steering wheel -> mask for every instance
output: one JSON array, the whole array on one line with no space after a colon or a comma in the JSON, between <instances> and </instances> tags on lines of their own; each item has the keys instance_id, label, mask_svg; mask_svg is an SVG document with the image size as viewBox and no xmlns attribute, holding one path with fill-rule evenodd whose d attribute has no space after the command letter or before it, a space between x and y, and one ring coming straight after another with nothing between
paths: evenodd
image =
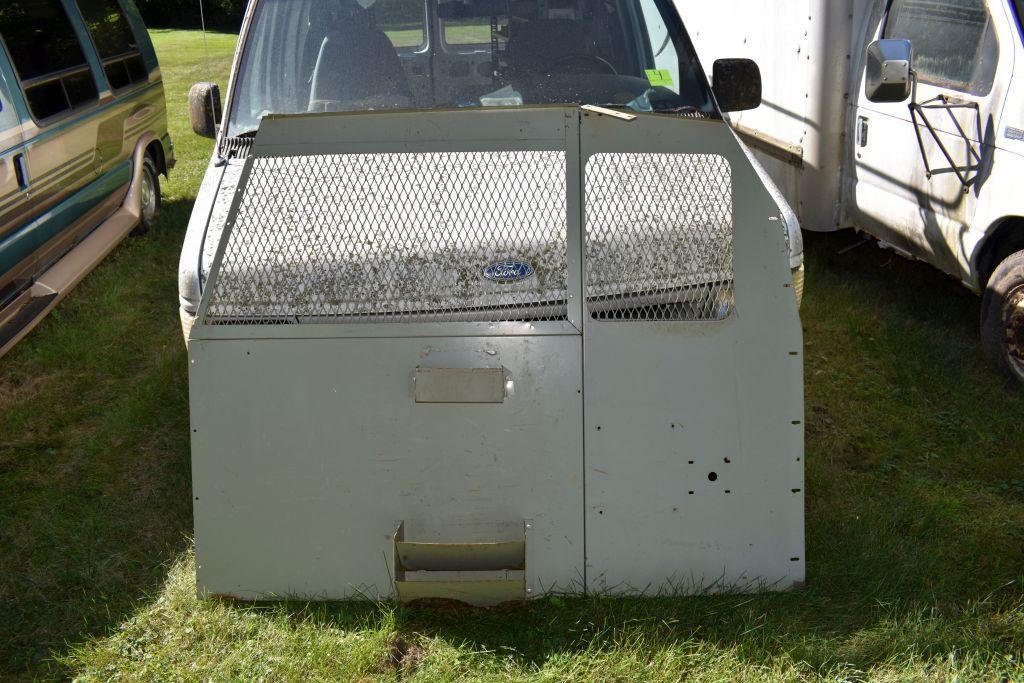
<instances>
[{"instance_id":1,"label":"steering wheel","mask_svg":"<svg viewBox=\"0 0 1024 683\"><path fill-rule=\"evenodd\" d=\"M588 62L592 65L596 64L605 73L618 76L618 72L612 64L603 58L592 54L580 52L566 55L554 61L551 65L552 70L558 67L574 61L581 63Z\"/></svg>"}]
</instances>

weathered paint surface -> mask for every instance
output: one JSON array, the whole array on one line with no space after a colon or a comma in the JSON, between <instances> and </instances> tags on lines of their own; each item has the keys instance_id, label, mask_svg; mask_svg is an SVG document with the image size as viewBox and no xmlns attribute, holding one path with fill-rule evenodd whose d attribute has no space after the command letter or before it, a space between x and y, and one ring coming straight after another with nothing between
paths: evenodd
<instances>
[{"instance_id":1,"label":"weathered paint surface","mask_svg":"<svg viewBox=\"0 0 1024 683\"><path fill-rule=\"evenodd\" d=\"M326 154L542 149L565 152L567 321L247 325L225 326L202 324L230 234L224 234L189 348L198 585L201 593L246 597L295 596L338 598L453 595L484 601L557 592L689 592L723 586L787 588L804 581L801 336L781 211L723 123L643 115L632 122L571 109L523 109L512 112L457 112L304 117L266 121L253 149L255 157L309 154L313 145ZM717 155L728 162L733 197L734 313L722 321L597 320L587 307L584 189L589 165L597 154ZM420 403L412 380L417 369L502 369L508 385L501 403ZM481 577L477 571L513 571L476 563L477 555L524 537L524 576ZM443 569L408 572L401 578L401 543L437 545L447 557ZM624 233L648 230L658 197L648 196L650 206L615 219ZM231 226L244 198L237 197L228 216ZM638 262L637 273L657 275Z\"/></svg>"}]
</instances>

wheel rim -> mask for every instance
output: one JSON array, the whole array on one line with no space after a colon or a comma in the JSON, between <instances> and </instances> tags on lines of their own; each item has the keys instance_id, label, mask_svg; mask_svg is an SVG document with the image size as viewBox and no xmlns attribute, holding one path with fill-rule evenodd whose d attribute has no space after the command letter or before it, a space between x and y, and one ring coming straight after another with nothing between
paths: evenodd
<instances>
[{"instance_id":1,"label":"wheel rim","mask_svg":"<svg viewBox=\"0 0 1024 683\"><path fill-rule=\"evenodd\" d=\"M1020 378L1024 379L1024 285L1020 285L1009 293L1005 300L1003 311L1004 342L1007 358L1012 369Z\"/></svg>"},{"instance_id":2,"label":"wheel rim","mask_svg":"<svg viewBox=\"0 0 1024 683\"><path fill-rule=\"evenodd\" d=\"M143 174L141 188L141 204L142 216L147 222L152 220L155 216L156 210L156 196L154 179L150 171L147 169Z\"/></svg>"}]
</instances>

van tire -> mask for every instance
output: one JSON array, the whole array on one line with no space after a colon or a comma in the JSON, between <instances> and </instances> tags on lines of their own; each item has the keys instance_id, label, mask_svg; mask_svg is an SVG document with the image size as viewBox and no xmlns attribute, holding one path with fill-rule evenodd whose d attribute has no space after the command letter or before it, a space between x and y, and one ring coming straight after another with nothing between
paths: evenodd
<instances>
[{"instance_id":1,"label":"van tire","mask_svg":"<svg viewBox=\"0 0 1024 683\"><path fill-rule=\"evenodd\" d=\"M134 236L144 235L152 228L158 218L162 203L159 174L155 161L148 152L144 158L142 172L140 179L141 184L140 191L141 212L139 225L130 233Z\"/></svg>"},{"instance_id":2,"label":"van tire","mask_svg":"<svg viewBox=\"0 0 1024 683\"><path fill-rule=\"evenodd\" d=\"M1009 381L1014 380L1024 384L1024 251L1018 251L1005 259L992 273L983 296L981 332L984 351Z\"/></svg>"}]
</instances>

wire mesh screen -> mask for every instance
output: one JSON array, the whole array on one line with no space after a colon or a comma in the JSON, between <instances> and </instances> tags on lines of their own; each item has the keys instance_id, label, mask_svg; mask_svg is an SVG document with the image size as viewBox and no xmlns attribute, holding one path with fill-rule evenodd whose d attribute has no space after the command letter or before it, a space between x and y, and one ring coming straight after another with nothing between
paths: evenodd
<instances>
[{"instance_id":1,"label":"wire mesh screen","mask_svg":"<svg viewBox=\"0 0 1024 683\"><path fill-rule=\"evenodd\" d=\"M687 321L720 320L729 316L733 306L733 226L731 169L726 159L716 155L610 153L591 156L585 170L585 204L586 286L587 308L592 318L600 320L676 320Z\"/></svg>"},{"instance_id":2,"label":"wire mesh screen","mask_svg":"<svg viewBox=\"0 0 1024 683\"><path fill-rule=\"evenodd\" d=\"M353 154L255 158L207 305L206 324L242 324L308 322L486 322L559 320L567 318L566 197L565 153L556 151Z\"/></svg>"}]
</instances>

